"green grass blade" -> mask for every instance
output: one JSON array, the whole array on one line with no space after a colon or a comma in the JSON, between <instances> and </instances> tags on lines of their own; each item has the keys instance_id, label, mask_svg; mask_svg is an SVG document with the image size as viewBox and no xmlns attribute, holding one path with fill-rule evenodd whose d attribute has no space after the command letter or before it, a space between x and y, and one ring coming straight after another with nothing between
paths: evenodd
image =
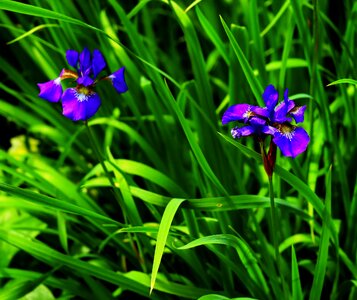
<instances>
[{"instance_id":1,"label":"green grass blade","mask_svg":"<svg viewBox=\"0 0 357 300\"><path fill-rule=\"evenodd\" d=\"M327 85L328 86L330 86L340 84L346 83L349 84L357 85L357 80L351 79L345 78L347 79L340 79L332 82Z\"/></svg>"},{"instance_id":2,"label":"green grass blade","mask_svg":"<svg viewBox=\"0 0 357 300\"><path fill-rule=\"evenodd\" d=\"M221 19L222 24L227 35L229 39L231 45L237 57L251 89L256 99L256 100L260 106L264 106L264 104L262 98L263 88L259 80L255 77L254 73L245 56L242 50L238 44L232 33L229 29L222 17L220 17Z\"/></svg>"},{"instance_id":3,"label":"green grass blade","mask_svg":"<svg viewBox=\"0 0 357 300\"><path fill-rule=\"evenodd\" d=\"M201 25L212 42L228 66L229 64L229 57L228 57L226 48L223 42L222 41L214 28L199 8L200 7L196 6L195 10Z\"/></svg>"},{"instance_id":4,"label":"green grass blade","mask_svg":"<svg viewBox=\"0 0 357 300\"><path fill-rule=\"evenodd\" d=\"M57 220L58 232L61 245L65 252L68 253L68 239L67 232L66 219L64 214L60 211L58 211L57 214Z\"/></svg>"},{"instance_id":5,"label":"green grass blade","mask_svg":"<svg viewBox=\"0 0 357 300\"><path fill-rule=\"evenodd\" d=\"M58 209L65 212L76 214L86 217L90 218L94 218L106 223L115 224L119 223L110 218L105 216L81 207L68 203L65 201L60 200L27 190L12 186L4 183L0 183L0 190L4 191L10 194L18 196L22 198L27 201L34 202L32 203L40 204L53 209Z\"/></svg>"},{"instance_id":6,"label":"green grass blade","mask_svg":"<svg viewBox=\"0 0 357 300\"><path fill-rule=\"evenodd\" d=\"M140 283L130 279L119 273L99 267L63 254L41 243L29 240L26 236L20 234L12 231L8 231L0 230L0 239L7 243L19 248L33 256L53 266L57 267L59 264L67 267L71 269L75 272L79 271L114 284L118 284L143 296L148 296L148 289Z\"/></svg>"},{"instance_id":7,"label":"green grass blade","mask_svg":"<svg viewBox=\"0 0 357 300\"><path fill-rule=\"evenodd\" d=\"M186 200L184 199L172 199L168 204L165 210L161 220L155 249L154 258L151 276L150 287L150 294L154 288L159 268L163 254L170 228L171 224L179 206Z\"/></svg>"},{"instance_id":8,"label":"green grass blade","mask_svg":"<svg viewBox=\"0 0 357 300\"><path fill-rule=\"evenodd\" d=\"M11 11L11 12L46 18L59 20L71 23L89 28L98 31L103 31L99 29L86 23L74 18L69 17L63 14L53 11L39 7L14 1L8 0L4 0L0 2L0 9L7 11Z\"/></svg>"},{"instance_id":9,"label":"green grass blade","mask_svg":"<svg viewBox=\"0 0 357 300\"><path fill-rule=\"evenodd\" d=\"M292 258L291 265L291 269L292 275L291 273L292 287L292 299L295 300L303 300L303 296L301 287L300 274L299 276L298 264L294 247L293 245L291 248L291 260Z\"/></svg>"},{"instance_id":10,"label":"green grass blade","mask_svg":"<svg viewBox=\"0 0 357 300\"><path fill-rule=\"evenodd\" d=\"M326 205L324 211L323 223L318 255L316 264L314 272L314 276L309 299L312 300L316 299L320 299L323 287L326 274L326 269L328 260L328 256L329 240L330 233L328 229L330 227L328 223L332 221L330 216L331 212L331 168L327 175L326 186Z\"/></svg>"},{"instance_id":11,"label":"green grass blade","mask_svg":"<svg viewBox=\"0 0 357 300\"><path fill-rule=\"evenodd\" d=\"M178 249L183 250L193 248L199 246L205 245L218 244L230 246L235 248L244 266L247 270L249 274L258 287L263 290L265 294L269 294L269 289L266 283L266 281L260 268L257 260L254 254L246 243L246 242L239 238L230 234L221 234L215 235L207 236L197 239L185 245L178 248Z\"/></svg>"}]
</instances>

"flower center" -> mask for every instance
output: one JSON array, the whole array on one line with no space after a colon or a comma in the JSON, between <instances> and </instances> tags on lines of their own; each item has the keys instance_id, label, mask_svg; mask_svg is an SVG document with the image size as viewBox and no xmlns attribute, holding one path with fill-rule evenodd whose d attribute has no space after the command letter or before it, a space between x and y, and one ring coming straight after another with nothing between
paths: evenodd
<instances>
[{"instance_id":1,"label":"flower center","mask_svg":"<svg viewBox=\"0 0 357 300\"><path fill-rule=\"evenodd\" d=\"M284 124L276 124L276 126L275 127L286 137L291 141L295 133L295 128L296 126L291 125L287 123L282 123Z\"/></svg>"},{"instance_id":2,"label":"flower center","mask_svg":"<svg viewBox=\"0 0 357 300\"><path fill-rule=\"evenodd\" d=\"M76 98L77 98L79 102L86 101L87 101L89 96L92 94L92 90L89 88L82 85L79 85L76 89Z\"/></svg>"}]
</instances>

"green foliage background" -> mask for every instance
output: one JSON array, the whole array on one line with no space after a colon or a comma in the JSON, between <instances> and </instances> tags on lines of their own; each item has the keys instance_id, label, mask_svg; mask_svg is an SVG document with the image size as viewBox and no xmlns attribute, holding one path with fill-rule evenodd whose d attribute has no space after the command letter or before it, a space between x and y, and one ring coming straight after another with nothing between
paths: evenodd
<instances>
[{"instance_id":1,"label":"green foliage background","mask_svg":"<svg viewBox=\"0 0 357 300\"><path fill-rule=\"evenodd\" d=\"M112 0L14 1L2 0L0 4L1 68L0 97L1 134L0 167L0 299L144 299L356 299L357 271L357 233L355 222L357 214L356 154L356 23L357 5L354 1L292 0L283 1L233 0L174 1L166 0L118 1ZM307 106L304 125L312 140L306 152L295 159L279 157L273 179L278 217L279 262L275 257L270 227L268 183L256 142L251 138L234 141L229 134L230 126L221 126L220 120L225 108L236 103L262 104L262 92L267 84L274 84L282 94L286 86L296 103ZM65 51L69 49L82 50L84 46L102 51L107 61L108 74L125 65L129 91L119 96L109 84L98 86L103 105L89 124L108 172L103 170L83 123L75 123L62 116L60 105L47 102L39 98L36 84L56 78L66 64Z\"/></svg>"}]
</instances>

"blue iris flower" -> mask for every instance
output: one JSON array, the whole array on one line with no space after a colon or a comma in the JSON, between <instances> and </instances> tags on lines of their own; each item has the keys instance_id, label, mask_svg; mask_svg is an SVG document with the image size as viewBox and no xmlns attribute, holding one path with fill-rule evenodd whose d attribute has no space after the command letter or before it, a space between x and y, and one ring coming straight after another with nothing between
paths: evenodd
<instances>
[{"instance_id":1,"label":"blue iris flower","mask_svg":"<svg viewBox=\"0 0 357 300\"><path fill-rule=\"evenodd\" d=\"M66 51L66 58L69 65L75 69L75 71L63 69L58 78L44 83L39 83L38 86L40 89L39 97L51 102L55 102L62 101L63 115L74 121L82 120L86 120L92 117L98 110L101 104L100 96L93 90L98 81L97 77L106 67L106 62L101 52L96 48L91 55L89 48L85 48L81 53L70 49ZM118 93L125 93L128 89L124 76L125 67L122 68L110 75L99 79L100 80L110 80ZM77 83L76 87L67 88L63 93L61 81L70 78L74 79Z\"/></svg>"},{"instance_id":2,"label":"blue iris flower","mask_svg":"<svg viewBox=\"0 0 357 300\"><path fill-rule=\"evenodd\" d=\"M279 96L278 92L272 84L266 87L262 96L266 106L262 107L245 104L237 104L229 107L223 115L222 120L223 125L233 121L237 121L246 124L246 126L240 127L234 127L231 131L233 138L239 138L252 135L263 137L271 134L273 143L279 147L283 155L289 157L295 157L305 151L310 140L308 133L302 128L291 124L292 118L298 123L303 122L306 106L296 106L294 101L288 98L288 88L284 93L284 100L278 103Z\"/></svg>"}]
</instances>

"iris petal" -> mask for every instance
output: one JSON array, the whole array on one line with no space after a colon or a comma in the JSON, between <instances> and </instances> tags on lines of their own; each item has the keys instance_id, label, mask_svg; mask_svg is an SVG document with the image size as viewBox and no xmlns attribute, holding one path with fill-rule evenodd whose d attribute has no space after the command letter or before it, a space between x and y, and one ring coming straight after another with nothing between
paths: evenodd
<instances>
[{"instance_id":1,"label":"iris petal","mask_svg":"<svg viewBox=\"0 0 357 300\"><path fill-rule=\"evenodd\" d=\"M273 111L278 101L278 92L273 85L268 85L265 90L262 96L268 111Z\"/></svg>"},{"instance_id":2,"label":"iris petal","mask_svg":"<svg viewBox=\"0 0 357 300\"><path fill-rule=\"evenodd\" d=\"M80 52L79 59L80 70L83 76L85 74L90 75L87 73L89 73L88 71L91 67L91 57L89 49L86 46L81 53Z\"/></svg>"},{"instance_id":3,"label":"iris petal","mask_svg":"<svg viewBox=\"0 0 357 300\"><path fill-rule=\"evenodd\" d=\"M266 123L266 119L268 115L267 109L256 106L252 106L247 104L235 104L237 105L230 106L225 112L222 117L222 124L224 125L229 122L236 121L253 124L254 125L263 125Z\"/></svg>"},{"instance_id":4,"label":"iris petal","mask_svg":"<svg viewBox=\"0 0 357 300\"><path fill-rule=\"evenodd\" d=\"M222 124L224 125L230 122L235 121L244 121L246 118L246 116L245 116L249 110L250 105L246 104L235 104L237 105L230 106L224 113L222 117Z\"/></svg>"},{"instance_id":5,"label":"iris petal","mask_svg":"<svg viewBox=\"0 0 357 300\"><path fill-rule=\"evenodd\" d=\"M97 93L91 92L87 94L80 93L76 88L68 88L64 93L62 99L63 115L70 119L74 121L82 120L86 120L93 116L98 110L101 104L100 96Z\"/></svg>"},{"instance_id":6,"label":"iris petal","mask_svg":"<svg viewBox=\"0 0 357 300\"><path fill-rule=\"evenodd\" d=\"M62 95L62 90L61 81L60 77L59 77L55 79L44 83L39 83L37 84L40 89L39 97L40 97L50 102L58 102L60 99Z\"/></svg>"},{"instance_id":7,"label":"iris petal","mask_svg":"<svg viewBox=\"0 0 357 300\"><path fill-rule=\"evenodd\" d=\"M66 58L69 65L77 69L78 60L79 56L79 53L77 51L70 49L66 51Z\"/></svg>"},{"instance_id":8,"label":"iris petal","mask_svg":"<svg viewBox=\"0 0 357 300\"><path fill-rule=\"evenodd\" d=\"M281 150L283 155L289 157L295 158L298 155L305 151L310 140L309 136L304 129L296 126L293 130L287 133L277 130L274 134L273 141Z\"/></svg>"},{"instance_id":9,"label":"iris petal","mask_svg":"<svg viewBox=\"0 0 357 300\"><path fill-rule=\"evenodd\" d=\"M302 106L296 106L289 112L295 120L297 124L304 121L304 113L306 109L306 105Z\"/></svg>"},{"instance_id":10,"label":"iris petal","mask_svg":"<svg viewBox=\"0 0 357 300\"><path fill-rule=\"evenodd\" d=\"M287 117L289 106L291 107L291 104L294 106L295 105L293 101L289 100L288 102L284 101L280 103L279 104L275 109L272 115L271 120L273 122L279 123L290 122L291 120L291 118ZM291 101L292 103L290 103Z\"/></svg>"},{"instance_id":11,"label":"iris petal","mask_svg":"<svg viewBox=\"0 0 357 300\"><path fill-rule=\"evenodd\" d=\"M237 139L242 137L251 135L255 133L256 132L256 128L253 126L246 126L242 127L235 127L231 130L231 134L233 138Z\"/></svg>"},{"instance_id":12,"label":"iris petal","mask_svg":"<svg viewBox=\"0 0 357 300\"><path fill-rule=\"evenodd\" d=\"M87 76L82 76L77 79L77 83L87 87L88 86L92 85L94 82L94 81L91 77Z\"/></svg>"},{"instance_id":13,"label":"iris petal","mask_svg":"<svg viewBox=\"0 0 357 300\"><path fill-rule=\"evenodd\" d=\"M101 52L97 49L96 48L93 52L92 67L94 78L106 67L106 63L104 58Z\"/></svg>"},{"instance_id":14,"label":"iris petal","mask_svg":"<svg viewBox=\"0 0 357 300\"><path fill-rule=\"evenodd\" d=\"M125 67L123 67L120 69L107 77L111 80L114 87L118 93L123 93L127 91L128 89L128 87L125 81L124 75Z\"/></svg>"}]
</instances>

